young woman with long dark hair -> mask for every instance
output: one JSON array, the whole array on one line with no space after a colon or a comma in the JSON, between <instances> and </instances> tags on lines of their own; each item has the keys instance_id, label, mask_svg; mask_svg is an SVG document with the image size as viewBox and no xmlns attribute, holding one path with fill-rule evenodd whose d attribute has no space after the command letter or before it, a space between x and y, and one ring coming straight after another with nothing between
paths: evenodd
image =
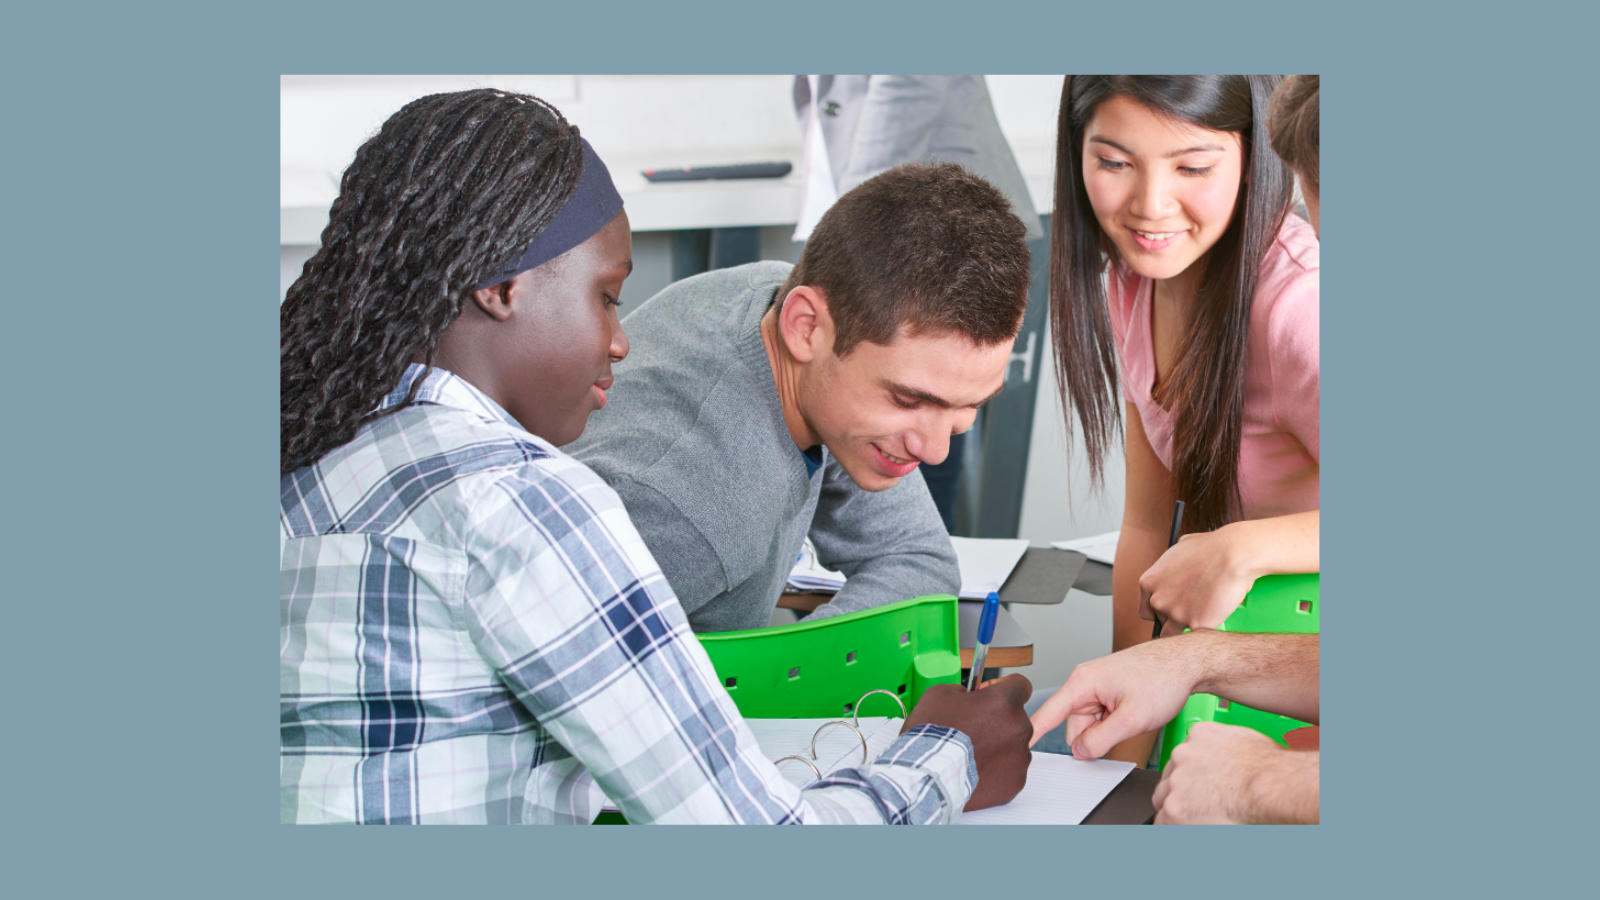
<instances>
[{"instance_id":1,"label":"young woman with long dark hair","mask_svg":"<svg viewBox=\"0 0 1600 900\"><path fill-rule=\"evenodd\" d=\"M1221 624L1260 574L1319 571L1319 407L1318 242L1309 225L1289 212L1293 177L1268 146L1266 109L1276 76L1068 76L1060 106L1050 288L1054 345L1065 407L1076 418L1093 477L1102 478L1107 454L1125 420L1126 504L1114 569L1113 651L1150 639L1152 614L1169 634ZM1153 736L1122 744L1111 756L1143 763ZM1167 549L1175 500L1185 502L1182 541Z\"/></svg>"}]
</instances>

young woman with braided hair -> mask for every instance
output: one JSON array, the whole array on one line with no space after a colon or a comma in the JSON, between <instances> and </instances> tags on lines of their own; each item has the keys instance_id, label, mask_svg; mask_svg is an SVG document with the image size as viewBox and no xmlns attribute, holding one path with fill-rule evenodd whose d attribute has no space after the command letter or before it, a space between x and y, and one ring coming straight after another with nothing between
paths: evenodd
<instances>
[{"instance_id":1,"label":"young woman with braided hair","mask_svg":"<svg viewBox=\"0 0 1600 900\"><path fill-rule=\"evenodd\" d=\"M603 162L555 109L531 96L480 90L423 97L396 113L361 149L345 174L318 252L288 293L281 315L281 819L285 822L591 822L608 795L632 822L950 822L960 810L1008 802L1021 788L1027 765L1026 681L998 682L983 692L930 689L907 719L907 732L874 763L843 771L801 791L763 757L614 490L556 446L575 440L612 385L611 366L629 353L617 313L619 291L632 268L629 222Z\"/></svg>"}]
</instances>

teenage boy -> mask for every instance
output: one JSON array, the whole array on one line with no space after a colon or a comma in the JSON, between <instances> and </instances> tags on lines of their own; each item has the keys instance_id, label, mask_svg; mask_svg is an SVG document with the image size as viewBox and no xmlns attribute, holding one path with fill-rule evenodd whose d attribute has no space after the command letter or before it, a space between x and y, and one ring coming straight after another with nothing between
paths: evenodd
<instances>
[{"instance_id":1,"label":"teenage boy","mask_svg":"<svg viewBox=\"0 0 1600 900\"><path fill-rule=\"evenodd\" d=\"M1002 389L1013 340L1026 307L1031 271L1024 226L998 189L957 165L907 164L882 173L845 194L819 221L796 266L771 261L715 271L671 285L626 318L634 355L616 374L616 398L569 450L615 488L699 632L765 628L808 533L821 563L848 576L843 589L811 615L820 618L960 587L951 543L917 466L944 460L951 436L969 429L979 408Z\"/></svg>"}]
</instances>

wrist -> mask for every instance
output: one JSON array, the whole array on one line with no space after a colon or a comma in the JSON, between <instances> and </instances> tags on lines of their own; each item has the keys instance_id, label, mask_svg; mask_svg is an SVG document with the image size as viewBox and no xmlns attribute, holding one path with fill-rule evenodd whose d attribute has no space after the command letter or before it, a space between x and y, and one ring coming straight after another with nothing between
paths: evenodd
<instances>
[{"instance_id":1,"label":"wrist","mask_svg":"<svg viewBox=\"0 0 1600 900\"><path fill-rule=\"evenodd\" d=\"M1218 693L1220 674L1228 671L1229 665L1226 658L1228 637L1225 633L1208 630L1199 630L1169 637L1153 643L1167 647L1178 656L1179 670L1178 675L1182 683L1187 683L1187 693Z\"/></svg>"},{"instance_id":2,"label":"wrist","mask_svg":"<svg viewBox=\"0 0 1600 900\"><path fill-rule=\"evenodd\" d=\"M1241 793L1243 800L1241 818L1246 824L1316 824L1319 819L1319 753L1315 751L1294 751L1274 744L1254 765Z\"/></svg>"},{"instance_id":3,"label":"wrist","mask_svg":"<svg viewBox=\"0 0 1600 900\"><path fill-rule=\"evenodd\" d=\"M1223 551L1221 557L1229 573L1235 578L1252 582L1257 578L1272 572L1263 552L1263 538L1260 523L1256 521L1237 521L1224 526L1215 533L1223 539Z\"/></svg>"}]
</instances>

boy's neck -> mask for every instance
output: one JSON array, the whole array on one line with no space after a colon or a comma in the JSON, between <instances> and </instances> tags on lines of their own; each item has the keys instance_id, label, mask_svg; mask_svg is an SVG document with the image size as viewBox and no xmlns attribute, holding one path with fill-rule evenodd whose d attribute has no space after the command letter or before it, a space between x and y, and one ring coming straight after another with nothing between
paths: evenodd
<instances>
[{"instance_id":1,"label":"boy's neck","mask_svg":"<svg viewBox=\"0 0 1600 900\"><path fill-rule=\"evenodd\" d=\"M797 448L803 451L819 445L821 440L810 427L801 411L802 386L800 377L803 367L789 352L778 331L778 304L774 303L760 321L759 330L772 372L786 427Z\"/></svg>"}]
</instances>

